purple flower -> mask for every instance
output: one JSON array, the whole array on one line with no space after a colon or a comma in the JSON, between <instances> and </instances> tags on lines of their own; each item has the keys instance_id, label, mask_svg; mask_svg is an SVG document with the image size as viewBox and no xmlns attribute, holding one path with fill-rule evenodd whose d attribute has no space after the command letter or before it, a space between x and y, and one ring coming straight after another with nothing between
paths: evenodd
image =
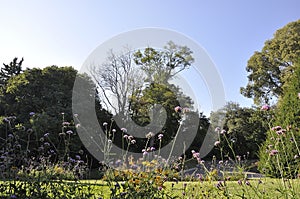
<instances>
[{"instance_id":1,"label":"purple flower","mask_svg":"<svg viewBox=\"0 0 300 199\"><path fill-rule=\"evenodd\" d=\"M121 131L125 133L127 132L127 129L125 128L121 128Z\"/></svg>"},{"instance_id":2,"label":"purple flower","mask_svg":"<svg viewBox=\"0 0 300 199\"><path fill-rule=\"evenodd\" d=\"M70 135L74 133L73 132L72 130L68 130L66 133Z\"/></svg>"},{"instance_id":3,"label":"purple flower","mask_svg":"<svg viewBox=\"0 0 300 199\"><path fill-rule=\"evenodd\" d=\"M35 112L30 112L29 114L30 116L34 116L35 114Z\"/></svg>"},{"instance_id":4,"label":"purple flower","mask_svg":"<svg viewBox=\"0 0 300 199\"><path fill-rule=\"evenodd\" d=\"M240 180L238 180L238 184L241 185L242 185L242 181Z\"/></svg>"},{"instance_id":5,"label":"purple flower","mask_svg":"<svg viewBox=\"0 0 300 199\"><path fill-rule=\"evenodd\" d=\"M163 136L163 134L159 134L158 137L159 140L161 140Z\"/></svg>"},{"instance_id":6,"label":"purple flower","mask_svg":"<svg viewBox=\"0 0 300 199\"><path fill-rule=\"evenodd\" d=\"M43 144L46 146L50 146L50 143L46 142Z\"/></svg>"},{"instance_id":7,"label":"purple flower","mask_svg":"<svg viewBox=\"0 0 300 199\"><path fill-rule=\"evenodd\" d=\"M276 127L272 127L273 132L274 131L278 131L282 129L282 127L280 126L274 126Z\"/></svg>"},{"instance_id":8,"label":"purple flower","mask_svg":"<svg viewBox=\"0 0 300 199\"><path fill-rule=\"evenodd\" d=\"M217 141L213 144L216 146L218 146L220 143L220 141Z\"/></svg>"},{"instance_id":9,"label":"purple flower","mask_svg":"<svg viewBox=\"0 0 300 199\"><path fill-rule=\"evenodd\" d=\"M266 111L270 110L270 106L266 104L262 106L261 109L261 110Z\"/></svg>"},{"instance_id":10,"label":"purple flower","mask_svg":"<svg viewBox=\"0 0 300 199\"><path fill-rule=\"evenodd\" d=\"M44 136L44 137L48 137L49 135L49 133L45 133Z\"/></svg>"},{"instance_id":11,"label":"purple flower","mask_svg":"<svg viewBox=\"0 0 300 199\"><path fill-rule=\"evenodd\" d=\"M131 144L135 144L136 142L136 140L131 140Z\"/></svg>"},{"instance_id":12,"label":"purple flower","mask_svg":"<svg viewBox=\"0 0 300 199\"><path fill-rule=\"evenodd\" d=\"M182 108L180 106L176 106L174 109L176 113L181 113L182 112Z\"/></svg>"},{"instance_id":13,"label":"purple flower","mask_svg":"<svg viewBox=\"0 0 300 199\"><path fill-rule=\"evenodd\" d=\"M193 158L199 158L200 156L200 154L198 153L193 153Z\"/></svg>"},{"instance_id":14,"label":"purple flower","mask_svg":"<svg viewBox=\"0 0 300 199\"><path fill-rule=\"evenodd\" d=\"M71 124L68 122L63 122L62 125L65 126L69 126Z\"/></svg>"},{"instance_id":15,"label":"purple flower","mask_svg":"<svg viewBox=\"0 0 300 199\"><path fill-rule=\"evenodd\" d=\"M220 127L216 127L215 130L215 132L220 132L221 130L221 128Z\"/></svg>"},{"instance_id":16,"label":"purple flower","mask_svg":"<svg viewBox=\"0 0 300 199\"><path fill-rule=\"evenodd\" d=\"M282 129L275 132L279 135L285 134L284 133L287 131L285 129Z\"/></svg>"},{"instance_id":17,"label":"purple flower","mask_svg":"<svg viewBox=\"0 0 300 199\"><path fill-rule=\"evenodd\" d=\"M270 156L274 156L274 155L278 154L278 151L274 149L272 150L271 150L269 154Z\"/></svg>"}]
</instances>

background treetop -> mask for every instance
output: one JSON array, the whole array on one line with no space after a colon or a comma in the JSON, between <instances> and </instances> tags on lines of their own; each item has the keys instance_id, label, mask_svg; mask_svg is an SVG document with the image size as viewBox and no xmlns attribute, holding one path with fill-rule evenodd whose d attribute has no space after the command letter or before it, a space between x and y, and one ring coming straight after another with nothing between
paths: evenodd
<instances>
[{"instance_id":1,"label":"background treetop","mask_svg":"<svg viewBox=\"0 0 300 199\"><path fill-rule=\"evenodd\" d=\"M248 98L252 98L255 104L270 103L278 98L282 93L282 87L289 78L294 70L294 64L300 56L300 20L286 24L287 25L280 29L276 31L273 38L265 42L264 46L261 51L256 51L251 57L248 61L246 69L249 74L248 77L248 84L244 87L241 88L241 94Z\"/></svg>"}]
</instances>

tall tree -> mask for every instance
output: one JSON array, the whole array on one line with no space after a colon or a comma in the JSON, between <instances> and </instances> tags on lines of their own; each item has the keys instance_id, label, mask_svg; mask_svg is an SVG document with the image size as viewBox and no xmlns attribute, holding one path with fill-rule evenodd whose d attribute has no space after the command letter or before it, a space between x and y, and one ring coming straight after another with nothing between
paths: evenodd
<instances>
[{"instance_id":1,"label":"tall tree","mask_svg":"<svg viewBox=\"0 0 300 199\"><path fill-rule=\"evenodd\" d=\"M151 82L166 84L170 80L177 74L187 68L193 63L194 59L192 56L192 51L186 46L180 46L171 41L169 41L162 51L151 47L148 47L142 51L138 50L134 55L134 60L136 64L140 66L146 75L146 81Z\"/></svg>"},{"instance_id":2,"label":"tall tree","mask_svg":"<svg viewBox=\"0 0 300 199\"><path fill-rule=\"evenodd\" d=\"M17 75L21 73L22 69L22 64L24 60L23 58L18 62L18 57L14 58L12 62L9 63L11 64L5 64L3 63L4 68L1 68L0 73L0 85L2 86L6 84L9 79L10 78Z\"/></svg>"},{"instance_id":3,"label":"tall tree","mask_svg":"<svg viewBox=\"0 0 300 199\"><path fill-rule=\"evenodd\" d=\"M124 113L128 110L128 98L133 92L141 87L143 82L143 76L141 72L134 64L132 60L132 53L130 49L126 48L124 52L117 53L111 50L108 55L107 60L99 66L90 66L90 73L97 85L100 97L102 101L102 105L108 110L115 114L119 114Z\"/></svg>"},{"instance_id":4,"label":"tall tree","mask_svg":"<svg viewBox=\"0 0 300 199\"><path fill-rule=\"evenodd\" d=\"M275 112L274 119L270 122L272 127L267 133L267 137L266 141L260 150L259 157L260 157L259 168L261 172L269 176L276 177L297 177L298 174L299 176L300 152L299 148L300 144L300 134L299 130L300 124L300 101L299 97L300 89L300 58L299 62L295 64L295 69L292 75L283 87L283 93L278 102Z\"/></svg>"},{"instance_id":5,"label":"tall tree","mask_svg":"<svg viewBox=\"0 0 300 199\"><path fill-rule=\"evenodd\" d=\"M18 75L22 72L22 64L24 60L23 57L18 63L18 58L14 58L13 61L8 64L3 63L4 68L1 68L0 73L0 114L1 116L5 115L5 116L9 115L9 110L8 106L9 102L13 102L14 101L13 96L12 96L6 92L7 85L9 80L10 79Z\"/></svg>"},{"instance_id":6,"label":"tall tree","mask_svg":"<svg viewBox=\"0 0 300 199\"><path fill-rule=\"evenodd\" d=\"M275 32L274 36L271 40L267 40L264 46L261 51L255 52L253 56L249 59L246 69L249 74L248 77L248 84L244 87L241 88L241 92L245 97L252 98L256 104L269 103L273 100L277 99L282 93L282 87L288 79L294 70L294 64L300 56L300 20L289 23L285 26Z\"/></svg>"}]
</instances>

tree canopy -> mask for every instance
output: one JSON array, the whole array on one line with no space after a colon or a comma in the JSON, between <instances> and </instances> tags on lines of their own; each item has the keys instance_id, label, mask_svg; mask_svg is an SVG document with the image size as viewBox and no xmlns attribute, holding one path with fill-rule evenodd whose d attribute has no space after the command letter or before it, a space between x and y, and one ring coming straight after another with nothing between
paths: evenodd
<instances>
[{"instance_id":1,"label":"tree canopy","mask_svg":"<svg viewBox=\"0 0 300 199\"><path fill-rule=\"evenodd\" d=\"M251 57L248 61L246 69L249 74L248 77L248 84L244 87L241 88L241 92L245 97L252 98L255 104L269 103L273 100L277 99L282 93L282 87L293 72L294 70L294 64L300 56L300 20L299 20L287 24L287 25L280 29L276 31L273 38L265 42L264 46L261 51L256 51Z\"/></svg>"}]
</instances>

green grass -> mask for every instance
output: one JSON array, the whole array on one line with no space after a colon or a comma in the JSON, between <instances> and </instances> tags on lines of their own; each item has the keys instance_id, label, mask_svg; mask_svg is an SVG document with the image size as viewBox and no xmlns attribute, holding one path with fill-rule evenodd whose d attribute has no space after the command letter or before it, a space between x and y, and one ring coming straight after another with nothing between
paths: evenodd
<instances>
[{"instance_id":1,"label":"green grass","mask_svg":"<svg viewBox=\"0 0 300 199\"><path fill-rule=\"evenodd\" d=\"M167 194L173 197L178 196L177 198L193 198L197 199L206 198L271 198L269 199L278 198L300 198L300 179L296 179L292 180L284 181L280 179L262 178L264 179L255 179L249 180L247 185L244 181L240 184L236 181L230 181L222 182L222 186L217 187L218 181L190 182L166 182L164 190ZM110 189L106 182L99 180L82 180L78 182L66 181L63 182L64 186L72 186L72 183L76 183L78 185L82 188L81 192L88 191L96 196L92 198L97 198L101 197L105 199L110 197ZM10 182L4 181L0 181L0 185L1 184ZM3 193L0 193L0 196L3 196ZM16 185L20 184L16 181ZM59 189L62 186L58 186ZM90 190L87 190L89 186ZM51 192L49 189L49 193Z\"/></svg>"}]
</instances>

